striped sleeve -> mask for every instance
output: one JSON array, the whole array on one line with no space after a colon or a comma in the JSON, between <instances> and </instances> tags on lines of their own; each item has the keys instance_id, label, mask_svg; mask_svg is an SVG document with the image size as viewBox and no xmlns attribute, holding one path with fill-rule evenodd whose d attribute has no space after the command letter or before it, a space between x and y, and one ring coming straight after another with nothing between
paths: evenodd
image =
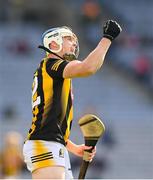
<instances>
[{"instance_id":1,"label":"striped sleeve","mask_svg":"<svg viewBox=\"0 0 153 180\"><path fill-rule=\"evenodd\" d=\"M67 61L56 59L57 60L53 59L49 59L46 64L46 68L47 72L50 76L54 78L54 77L59 78L63 78L63 72L65 67L68 63Z\"/></svg>"}]
</instances>

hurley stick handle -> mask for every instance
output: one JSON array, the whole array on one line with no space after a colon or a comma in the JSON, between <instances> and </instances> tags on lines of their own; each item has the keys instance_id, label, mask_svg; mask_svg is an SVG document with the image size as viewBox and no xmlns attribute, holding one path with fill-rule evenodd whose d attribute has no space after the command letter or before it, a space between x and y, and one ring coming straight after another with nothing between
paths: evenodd
<instances>
[{"instance_id":1,"label":"hurley stick handle","mask_svg":"<svg viewBox=\"0 0 153 180\"><path fill-rule=\"evenodd\" d=\"M81 165L79 174L78 179L84 179L89 165L89 162L84 160L83 160Z\"/></svg>"},{"instance_id":2,"label":"hurley stick handle","mask_svg":"<svg viewBox=\"0 0 153 180\"><path fill-rule=\"evenodd\" d=\"M84 153L83 160L81 165L79 174L78 179L84 179L89 165L91 163L89 161L85 160L88 156L88 154L87 156L88 152L92 152L92 151L94 147L93 145L93 148L89 150L85 150Z\"/></svg>"}]
</instances>

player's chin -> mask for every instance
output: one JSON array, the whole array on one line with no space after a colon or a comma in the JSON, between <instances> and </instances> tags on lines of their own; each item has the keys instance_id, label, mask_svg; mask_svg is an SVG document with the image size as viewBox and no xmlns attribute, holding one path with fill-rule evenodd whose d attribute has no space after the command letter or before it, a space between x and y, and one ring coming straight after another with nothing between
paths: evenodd
<instances>
[{"instance_id":1,"label":"player's chin","mask_svg":"<svg viewBox=\"0 0 153 180\"><path fill-rule=\"evenodd\" d=\"M75 54L71 53L67 54L69 53L67 53L63 55L63 58L68 61L72 61L77 59L76 58Z\"/></svg>"}]
</instances>

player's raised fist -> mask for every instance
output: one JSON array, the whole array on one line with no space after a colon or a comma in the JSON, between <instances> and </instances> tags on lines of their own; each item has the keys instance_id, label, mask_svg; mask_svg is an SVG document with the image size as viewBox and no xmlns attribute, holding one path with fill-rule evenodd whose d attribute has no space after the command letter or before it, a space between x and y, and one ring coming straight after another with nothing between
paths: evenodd
<instances>
[{"instance_id":1,"label":"player's raised fist","mask_svg":"<svg viewBox=\"0 0 153 180\"><path fill-rule=\"evenodd\" d=\"M103 27L103 37L110 39L112 41L113 40L119 35L122 30L122 29L119 24L115 21L111 20L110 20L106 21L106 22Z\"/></svg>"}]
</instances>

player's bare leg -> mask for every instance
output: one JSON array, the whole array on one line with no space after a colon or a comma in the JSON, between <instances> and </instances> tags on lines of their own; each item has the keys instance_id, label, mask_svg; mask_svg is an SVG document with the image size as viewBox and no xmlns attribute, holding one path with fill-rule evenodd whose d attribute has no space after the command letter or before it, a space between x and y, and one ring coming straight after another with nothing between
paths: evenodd
<instances>
[{"instance_id":1,"label":"player's bare leg","mask_svg":"<svg viewBox=\"0 0 153 180\"><path fill-rule=\"evenodd\" d=\"M55 166L57 167L46 167L35 170L32 174L32 179L65 179L65 168L60 166Z\"/></svg>"}]
</instances>

